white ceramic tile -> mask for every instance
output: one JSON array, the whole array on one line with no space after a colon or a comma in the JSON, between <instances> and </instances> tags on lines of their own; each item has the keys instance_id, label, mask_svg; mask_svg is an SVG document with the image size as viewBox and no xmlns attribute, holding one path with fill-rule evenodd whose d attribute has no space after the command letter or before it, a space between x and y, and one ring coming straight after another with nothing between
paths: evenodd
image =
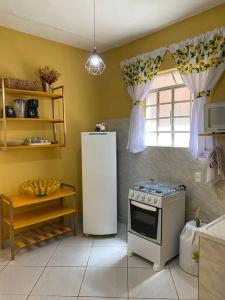
<instances>
[{"instance_id":1,"label":"white ceramic tile","mask_svg":"<svg viewBox=\"0 0 225 300\"><path fill-rule=\"evenodd\" d=\"M178 299L177 295L172 279L171 275L169 270L163 270L159 272L154 272L153 270L145 268L128 268L128 279L129 293L129 297L134 298L161 298Z\"/></svg>"},{"instance_id":2,"label":"white ceramic tile","mask_svg":"<svg viewBox=\"0 0 225 300\"><path fill-rule=\"evenodd\" d=\"M127 290L127 268L109 268L105 267L101 268L90 267L87 268L80 292L80 296L108 297L128 297Z\"/></svg>"},{"instance_id":3,"label":"white ceramic tile","mask_svg":"<svg viewBox=\"0 0 225 300\"><path fill-rule=\"evenodd\" d=\"M120 233L114 237L110 236L99 237L94 239L94 244L92 245L96 247L101 246L109 246L107 247L115 246L126 247L127 245L126 237L126 233Z\"/></svg>"},{"instance_id":4,"label":"white ceramic tile","mask_svg":"<svg viewBox=\"0 0 225 300\"><path fill-rule=\"evenodd\" d=\"M12 266L19 266L17 265L24 266L46 266L46 265L54 251L55 251L57 244L53 243L49 243L51 244L44 244L30 248L25 249L21 249L17 255L16 256L15 260L11 261L10 261L9 265Z\"/></svg>"},{"instance_id":5,"label":"white ceramic tile","mask_svg":"<svg viewBox=\"0 0 225 300\"><path fill-rule=\"evenodd\" d=\"M97 247L98 246L119 246L126 247L127 245L127 229L126 225L122 223L118 223L118 234L114 236L103 236L95 237L94 239L94 243L93 245Z\"/></svg>"},{"instance_id":6,"label":"white ceramic tile","mask_svg":"<svg viewBox=\"0 0 225 300\"><path fill-rule=\"evenodd\" d=\"M33 295L29 297L28 300L75 300L78 298L74 297L68 297L52 296L35 296ZM0 299L1 300L1 297Z\"/></svg>"},{"instance_id":7,"label":"white ceramic tile","mask_svg":"<svg viewBox=\"0 0 225 300\"><path fill-rule=\"evenodd\" d=\"M5 265L7 265L10 259L10 249L8 248L6 249L0 249L0 266Z\"/></svg>"},{"instance_id":8,"label":"white ceramic tile","mask_svg":"<svg viewBox=\"0 0 225 300\"><path fill-rule=\"evenodd\" d=\"M71 235L67 235L61 240L58 247L67 246L82 246L91 247L93 243L93 237L86 236L82 235L77 235L75 236Z\"/></svg>"},{"instance_id":9,"label":"white ceramic tile","mask_svg":"<svg viewBox=\"0 0 225 300\"><path fill-rule=\"evenodd\" d=\"M183 270L179 269L172 269L171 271L178 294L181 299L197 299L198 295L198 281L197 277L192 276L184 272Z\"/></svg>"},{"instance_id":10,"label":"white ceramic tile","mask_svg":"<svg viewBox=\"0 0 225 300\"><path fill-rule=\"evenodd\" d=\"M167 263L167 265L168 265L170 269L175 269L180 268L179 263L179 257L178 256L174 258Z\"/></svg>"},{"instance_id":11,"label":"white ceramic tile","mask_svg":"<svg viewBox=\"0 0 225 300\"><path fill-rule=\"evenodd\" d=\"M103 266L108 267L127 267L127 249L124 247L93 247L91 251L90 257L89 259L88 266L103 267Z\"/></svg>"},{"instance_id":12,"label":"white ceramic tile","mask_svg":"<svg viewBox=\"0 0 225 300\"><path fill-rule=\"evenodd\" d=\"M26 300L27 298L27 296L25 295L0 295L0 300Z\"/></svg>"},{"instance_id":13,"label":"white ceramic tile","mask_svg":"<svg viewBox=\"0 0 225 300\"><path fill-rule=\"evenodd\" d=\"M68 296L77 296L79 291L82 280L84 273L85 268L79 267L46 267L41 277L32 291L32 295L45 295Z\"/></svg>"},{"instance_id":14,"label":"white ceramic tile","mask_svg":"<svg viewBox=\"0 0 225 300\"><path fill-rule=\"evenodd\" d=\"M114 298L106 297L108 298L100 297L78 297L78 300L127 300L127 298Z\"/></svg>"},{"instance_id":15,"label":"white ceramic tile","mask_svg":"<svg viewBox=\"0 0 225 300\"><path fill-rule=\"evenodd\" d=\"M87 264L91 249L91 247L71 246L62 246L57 249L51 258L48 264L48 266L86 266Z\"/></svg>"},{"instance_id":16,"label":"white ceramic tile","mask_svg":"<svg viewBox=\"0 0 225 300\"><path fill-rule=\"evenodd\" d=\"M135 254L131 255L133 256L128 256L128 267L130 267L137 268L135 267L144 268L148 268L152 269L153 265L153 263L143 258L142 257Z\"/></svg>"},{"instance_id":17,"label":"white ceramic tile","mask_svg":"<svg viewBox=\"0 0 225 300\"><path fill-rule=\"evenodd\" d=\"M38 267L33 267L11 266L6 266L0 273L0 294L29 294L29 293L35 284L39 277L43 269L44 268Z\"/></svg>"}]
</instances>

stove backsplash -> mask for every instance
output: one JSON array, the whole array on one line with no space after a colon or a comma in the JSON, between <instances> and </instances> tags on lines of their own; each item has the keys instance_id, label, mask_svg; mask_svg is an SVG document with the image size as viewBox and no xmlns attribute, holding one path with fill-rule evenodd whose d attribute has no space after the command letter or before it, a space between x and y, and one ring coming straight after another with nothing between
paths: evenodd
<instances>
[{"instance_id":1,"label":"stove backsplash","mask_svg":"<svg viewBox=\"0 0 225 300\"><path fill-rule=\"evenodd\" d=\"M187 187L186 194L186 216L187 220L193 219L193 210L198 207L201 207L200 217L205 221L210 221L225 213L225 182L220 182L217 186L211 187L205 184L205 177L207 165L207 161L194 160L185 148L160 147L148 147L144 152L137 154L129 153L126 148L129 125L129 119L125 118L119 118L115 119L105 120L106 129L110 131L117 131L118 167L118 184L119 218L122 222L127 222L127 205L128 189L135 183L153 178L159 180L175 183L183 184ZM194 174L197 170L202 172L202 183L194 183Z\"/></svg>"}]
</instances>

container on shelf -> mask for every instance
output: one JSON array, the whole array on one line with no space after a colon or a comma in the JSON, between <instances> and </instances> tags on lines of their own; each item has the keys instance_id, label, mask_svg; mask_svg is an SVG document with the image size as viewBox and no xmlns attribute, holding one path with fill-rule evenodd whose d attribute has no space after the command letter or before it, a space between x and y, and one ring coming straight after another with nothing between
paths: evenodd
<instances>
[{"instance_id":1,"label":"container on shelf","mask_svg":"<svg viewBox=\"0 0 225 300\"><path fill-rule=\"evenodd\" d=\"M15 118L16 116L14 109L12 106L5 106L5 112L6 118Z\"/></svg>"},{"instance_id":2,"label":"container on shelf","mask_svg":"<svg viewBox=\"0 0 225 300\"><path fill-rule=\"evenodd\" d=\"M38 99L29 99L27 100L27 104L26 117L29 118L39 118L38 111Z\"/></svg>"},{"instance_id":3,"label":"container on shelf","mask_svg":"<svg viewBox=\"0 0 225 300\"><path fill-rule=\"evenodd\" d=\"M15 112L17 118L25 118L26 105L26 101L22 99L17 99L15 100L14 101L14 106L13 104Z\"/></svg>"}]
</instances>

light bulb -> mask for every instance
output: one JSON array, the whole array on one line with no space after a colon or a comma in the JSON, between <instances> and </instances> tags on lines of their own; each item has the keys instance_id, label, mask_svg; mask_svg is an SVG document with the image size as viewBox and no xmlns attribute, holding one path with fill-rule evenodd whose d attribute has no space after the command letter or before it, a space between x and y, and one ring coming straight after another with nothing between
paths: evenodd
<instances>
[{"instance_id":1,"label":"light bulb","mask_svg":"<svg viewBox=\"0 0 225 300\"><path fill-rule=\"evenodd\" d=\"M100 59L98 55L96 54L92 54L94 55L91 55L90 61L90 65L95 66L93 67L97 67L99 65L100 61Z\"/></svg>"},{"instance_id":2,"label":"light bulb","mask_svg":"<svg viewBox=\"0 0 225 300\"><path fill-rule=\"evenodd\" d=\"M93 51L90 55L87 61L86 62L85 67L89 74L94 75L101 75L105 69L106 67L102 59L98 54L96 51L96 48L94 47Z\"/></svg>"}]
</instances>

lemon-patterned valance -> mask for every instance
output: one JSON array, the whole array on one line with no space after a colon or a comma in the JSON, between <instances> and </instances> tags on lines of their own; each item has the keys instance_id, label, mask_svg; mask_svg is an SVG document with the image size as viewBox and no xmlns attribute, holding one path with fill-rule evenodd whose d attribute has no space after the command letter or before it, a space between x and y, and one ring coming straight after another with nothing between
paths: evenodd
<instances>
[{"instance_id":1,"label":"lemon-patterned valance","mask_svg":"<svg viewBox=\"0 0 225 300\"><path fill-rule=\"evenodd\" d=\"M128 87L137 85L144 84L151 80L157 73L164 57L165 53L167 49L168 48L164 47L151 52L136 56L122 62L121 63L121 71L122 71L125 82Z\"/></svg>"},{"instance_id":2,"label":"lemon-patterned valance","mask_svg":"<svg viewBox=\"0 0 225 300\"><path fill-rule=\"evenodd\" d=\"M207 70L210 68L217 68L221 64L225 64L225 28L224 27L199 35L192 39L188 39L180 43L171 45L169 48L176 63L178 70L183 74L199 73Z\"/></svg>"}]
</instances>

